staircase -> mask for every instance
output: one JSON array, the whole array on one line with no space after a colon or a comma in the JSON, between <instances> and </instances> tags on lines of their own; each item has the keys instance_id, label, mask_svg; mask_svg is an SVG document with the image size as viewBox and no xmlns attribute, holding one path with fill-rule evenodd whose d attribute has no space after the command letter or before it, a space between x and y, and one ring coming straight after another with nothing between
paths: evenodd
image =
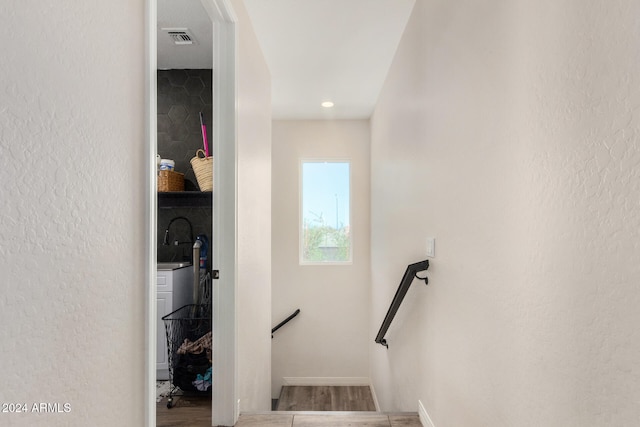
<instances>
[{"instance_id":1,"label":"staircase","mask_svg":"<svg viewBox=\"0 0 640 427\"><path fill-rule=\"evenodd\" d=\"M274 405L276 410L271 412L241 414L236 427L318 427L322 426L341 427L422 427L417 413L387 413L377 412L375 403L370 388L366 386L283 386L279 398Z\"/></svg>"},{"instance_id":2,"label":"staircase","mask_svg":"<svg viewBox=\"0 0 640 427\"><path fill-rule=\"evenodd\" d=\"M345 411L349 412L362 411L376 412L377 408L369 386L283 386L276 404L274 410L279 411Z\"/></svg>"}]
</instances>

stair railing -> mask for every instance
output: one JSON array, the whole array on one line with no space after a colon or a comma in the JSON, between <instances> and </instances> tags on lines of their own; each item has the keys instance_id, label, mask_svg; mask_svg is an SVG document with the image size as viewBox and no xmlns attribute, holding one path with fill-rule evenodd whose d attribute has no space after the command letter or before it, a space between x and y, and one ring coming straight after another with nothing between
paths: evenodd
<instances>
[{"instance_id":1,"label":"stair railing","mask_svg":"<svg viewBox=\"0 0 640 427\"><path fill-rule=\"evenodd\" d=\"M418 272L424 271L429 268L429 263L428 259L423 261L408 265L403 276L395 295L374 341L388 348L387 342L384 337L396 314L414 278L425 281L425 284L428 284L428 278L416 276Z\"/></svg>"},{"instance_id":2,"label":"stair railing","mask_svg":"<svg viewBox=\"0 0 640 427\"><path fill-rule=\"evenodd\" d=\"M296 309L295 311L284 320L274 327L271 331L271 336L273 339L273 334L279 329L290 321L294 318L300 313L300 309Z\"/></svg>"}]
</instances>

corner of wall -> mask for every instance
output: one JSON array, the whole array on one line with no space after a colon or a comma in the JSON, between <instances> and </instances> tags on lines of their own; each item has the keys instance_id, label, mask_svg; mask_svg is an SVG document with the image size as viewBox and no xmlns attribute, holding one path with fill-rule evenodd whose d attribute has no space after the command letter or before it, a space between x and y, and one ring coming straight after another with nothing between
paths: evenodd
<instances>
[{"instance_id":1,"label":"corner of wall","mask_svg":"<svg viewBox=\"0 0 640 427\"><path fill-rule=\"evenodd\" d=\"M369 386L374 404L377 412L381 412L381 409L378 400L374 385L372 381L370 380Z\"/></svg>"}]
</instances>

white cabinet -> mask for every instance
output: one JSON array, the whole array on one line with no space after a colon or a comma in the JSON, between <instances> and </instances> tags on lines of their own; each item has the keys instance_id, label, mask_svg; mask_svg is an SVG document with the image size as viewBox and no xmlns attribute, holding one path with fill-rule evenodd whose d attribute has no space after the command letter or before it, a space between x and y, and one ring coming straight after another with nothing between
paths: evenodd
<instances>
[{"instance_id":1,"label":"white cabinet","mask_svg":"<svg viewBox=\"0 0 640 427\"><path fill-rule=\"evenodd\" d=\"M173 270L157 270L157 363L156 367L157 371L157 380L169 380L167 342L164 323L162 317L187 304L193 304L193 267L186 267Z\"/></svg>"}]
</instances>

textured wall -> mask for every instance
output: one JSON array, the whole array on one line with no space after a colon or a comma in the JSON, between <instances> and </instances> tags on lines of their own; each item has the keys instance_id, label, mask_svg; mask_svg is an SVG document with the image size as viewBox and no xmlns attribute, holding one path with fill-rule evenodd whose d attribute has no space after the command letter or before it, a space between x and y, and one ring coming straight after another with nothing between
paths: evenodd
<instances>
[{"instance_id":1,"label":"textured wall","mask_svg":"<svg viewBox=\"0 0 640 427\"><path fill-rule=\"evenodd\" d=\"M107 3L87 3L65 0L50 2L4 0L0 6L0 33L8 42L2 49L0 103L0 200L0 340L2 347L0 354L0 403L27 403L29 414L0 414L0 426L143 426L144 340L144 160L144 64L143 1L119 0ZM32 403L50 403L63 413L33 413ZM114 22L118 23L118 37L113 37ZM70 412L63 412L68 402Z\"/></svg>"},{"instance_id":2,"label":"textured wall","mask_svg":"<svg viewBox=\"0 0 640 427\"><path fill-rule=\"evenodd\" d=\"M278 331L273 340L272 359L272 397L278 397L284 377L368 378L367 320L369 315L368 302L370 294L369 264L369 122L365 120L346 120L292 121L276 120L273 126L272 220L273 292L273 325L277 324L299 307L301 313L292 323ZM328 159L349 159L351 163L351 231L353 238L353 263L349 265L299 265L299 181L300 159Z\"/></svg>"},{"instance_id":3,"label":"textured wall","mask_svg":"<svg viewBox=\"0 0 640 427\"><path fill-rule=\"evenodd\" d=\"M371 333L373 337L407 263L424 258L425 236L436 236L436 257L429 272L430 286L415 283L389 334L389 350L372 344L372 376L384 410L415 410L420 399L436 426L633 426L640 422L640 331L640 289L640 145L638 23L640 4L635 1L467 1L451 2L418 0L372 119L372 255L373 305Z\"/></svg>"}]
</instances>

